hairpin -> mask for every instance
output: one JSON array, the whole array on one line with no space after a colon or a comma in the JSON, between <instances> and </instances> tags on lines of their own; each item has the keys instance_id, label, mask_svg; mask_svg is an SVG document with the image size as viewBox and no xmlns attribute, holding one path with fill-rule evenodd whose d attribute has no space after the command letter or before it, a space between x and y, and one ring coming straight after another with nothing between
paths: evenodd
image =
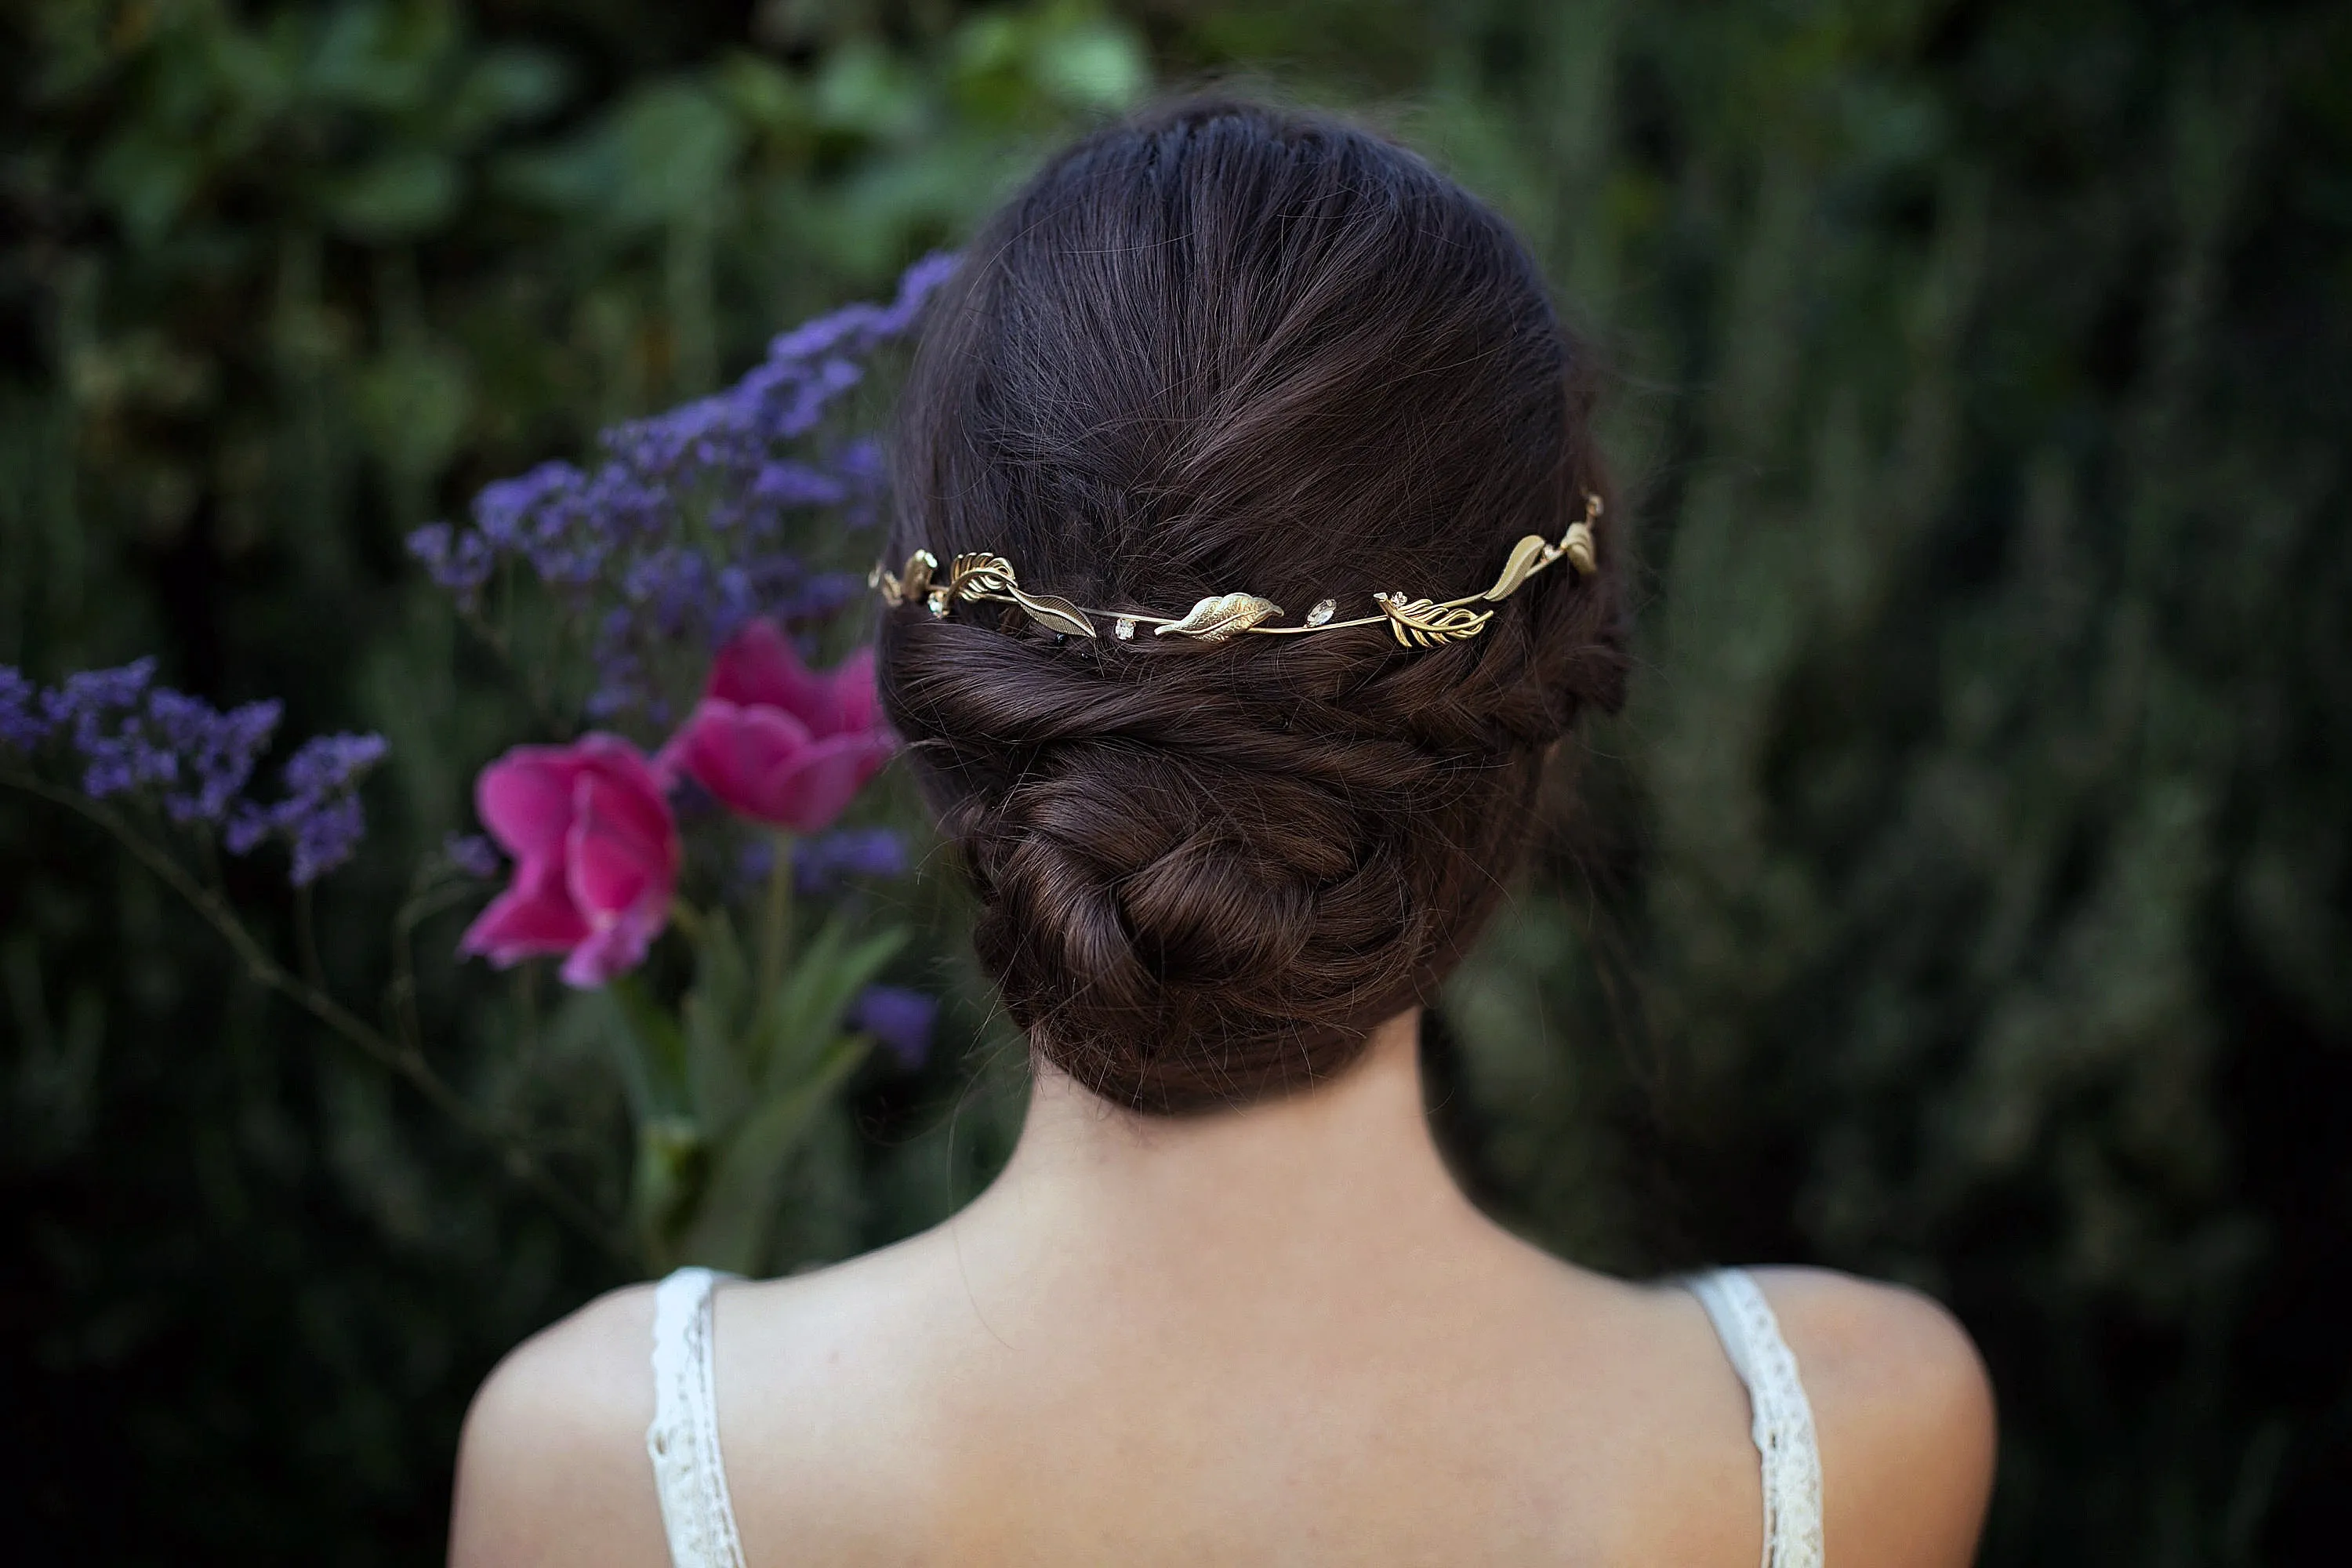
<instances>
[{"instance_id":1,"label":"hairpin","mask_svg":"<svg viewBox=\"0 0 2352 1568\"><path fill-rule=\"evenodd\" d=\"M1204 644L1221 643L1244 633L1283 637L1386 623L1402 646L1428 647L1467 639L1484 629L1495 612L1478 606L1505 600L1535 574L1564 557L1580 575L1597 571L1594 526L1603 509L1601 497L1587 493L1583 515L1555 542L1532 533L1517 541L1495 583L1481 594L1440 602L1412 598L1402 591L1373 593L1378 614L1337 620L1338 599L1328 596L1313 606L1297 626L1272 625L1286 612L1266 598L1238 592L1202 597L1182 617L1098 610L1021 587L1014 566L1003 555L982 552L958 554L945 569L929 550L917 550L896 575L877 563L867 581L892 607L921 601L934 617L944 616L957 602L989 601L1016 605L1035 623L1059 635L1097 638L1096 620L1108 621L1117 641L1132 641L1140 626L1150 626L1153 637L1175 637Z\"/></svg>"}]
</instances>

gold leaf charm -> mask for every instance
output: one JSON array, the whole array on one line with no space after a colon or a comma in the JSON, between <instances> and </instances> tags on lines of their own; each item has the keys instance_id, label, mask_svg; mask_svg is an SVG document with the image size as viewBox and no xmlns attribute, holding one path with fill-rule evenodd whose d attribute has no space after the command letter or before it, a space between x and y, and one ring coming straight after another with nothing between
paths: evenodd
<instances>
[{"instance_id":1,"label":"gold leaf charm","mask_svg":"<svg viewBox=\"0 0 2352 1568\"><path fill-rule=\"evenodd\" d=\"M1181 620L1154 627L1154 636L1180 635L1207 643L1221 643L1283 613L1280 606L1265 599L1241 592L1202 598Z\"/></svg>"},{"instance_id":2,"label":"gold leaf charm","mask_svg":"<svg viewBox=\"0 0 2352 1568\"><path fill-rule=\"evenodd\" d=\"M1517 542L1497 581L1481 596L1487 601L1500 601L1515 592L1533 573L1550 563L1559 553L1541 536L1529 534Z\"/></svg>"},{"instance_id":3,"label":"gold leaf charm","mask_svg":"<svg viewBox=\"0 0 2352 1568\"><path fill-rule=\"evenodd\" d=\"M1006 592L1034 620L1049 630L1061 634L1093 638L1098 637L1091 621L1079 607L1067 599L1047 595L1033 595L1009 584Z\"/></svg>"},{"instance_id":4,"label":"gold leaf charm","mask_svg":"<svg viewBox=\"0 0 2352 1568\"><path fill-rule=\"evenodd\" d=\"M867 575L868 588L878 588L886 603L894 607L924 595L938 563L929 551L919 550L909 557L902 574L893 575L878 563Z\"/></svg>"},{"instance_id":5,"label":"gold leaf charm","mask_svg":"<svg viewBox=\"0 0 2352 1568\"><path fill-rule=\"evenodd\" d=\"M940 563L929 550L917 550L908 559L898 581L900 596L905 600L921 596L927 590Z\"/></svg>"},{"instance_id":6,"label":"gold leaf charm","mask_svg":"<svg viewBox=\"0 0 2352 1568\"><path fill-rule=\"evenodd\" d=\"M1461 607L1440 607L1428 599L1408 601L1402 592L1373 595L1391 623L1391 630L1402 646L1428 647L1466 639L1480 633L1494 613Z\"/></svg>"},{"instance_id":7,"label":"gold leaf charm","mask_svg":"<svg viewBox=\"0 0 2352 1568\"><path fill-rule=\"evenodd\" d=\"M1570 528L1562 542L1562 551L1567 556L1571 565L1579 574L1589 576L1597 572L1594 533L1587 522L1580 521Z\"/></svg>"}]
</instances>

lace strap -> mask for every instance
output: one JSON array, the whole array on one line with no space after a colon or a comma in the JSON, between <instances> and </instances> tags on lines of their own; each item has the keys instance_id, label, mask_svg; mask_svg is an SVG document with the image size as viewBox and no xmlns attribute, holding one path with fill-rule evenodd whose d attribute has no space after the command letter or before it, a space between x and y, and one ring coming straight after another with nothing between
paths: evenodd
<instances>
[{"instance_id":1,"label":"lace strap","mask_svg":"<svg viewBox=\"0 0 2352 1568\"><path fill-rule=\"evenodd\" d=\"M1822 1470L1812 1417L1795 1358L1783 1339L1768 1300L1749 1275L1740 1269L1722 1269L1685 1281L1710 1317L1730 1363L1748 1390L1752 1411L1751 1437L1760 1455L1765 1521L1763 1568L1822 1568Z\"/></svg>"},{"instance_id":2,"label":"lace strap","mask_svg":"<svg viewBox=\"0 0 2352 1568\"><path fill-rule=\"evenodd\" d=\"M713 1361L713 1288L719 1276L706 1268L682 1268L663 1279L656 1289L652 1357L656 1407L646 1440L674 1568L745 1568L719 1449Z\"/></svg>"}]
</instances>

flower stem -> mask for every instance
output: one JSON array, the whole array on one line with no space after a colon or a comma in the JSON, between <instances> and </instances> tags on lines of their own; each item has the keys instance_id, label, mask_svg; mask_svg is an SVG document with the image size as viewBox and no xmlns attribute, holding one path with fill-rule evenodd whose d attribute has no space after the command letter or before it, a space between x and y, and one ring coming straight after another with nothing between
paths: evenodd
<instances>
[{"instance_id":1,"label":"flower stem","mask_svg":"<svg viewBox=\"0 0 2352 1568\"><path fill-rule=\"evenodd\" d=\"M496 1150L509 1173L540 1197L564 1224L621 1262L635 1265L636 1255L589 1206L554 1177L526 1146L514 1139L437 1074L413 1043L397 1043L364 1022L312 983L292 973L270 955L218 891L196 880L176 858L133 829L118 812L83 795L11 772L0 772L0 781L71 809L108 832L202 916L235 952L254 981L294 1002L347 1043L408 1081L428 1102L468 1133Z\"/></svg>"},{"instance_id":2,"label":"flower stem","mask_svg":"<svg viewBox=\"0 0 2352 1568\"><path fill-rule=\"evenodd\" d=\"M780 984L790 946L793 884L793 836L780 828L772 832L773 858L770 874L760 953L758 998L762 1006Z\"/></svg>"}]
</instances>

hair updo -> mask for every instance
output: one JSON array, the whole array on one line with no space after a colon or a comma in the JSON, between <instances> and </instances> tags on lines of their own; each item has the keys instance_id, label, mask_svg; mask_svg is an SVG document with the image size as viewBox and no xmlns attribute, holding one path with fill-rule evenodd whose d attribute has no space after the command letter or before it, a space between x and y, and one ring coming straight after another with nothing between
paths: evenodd
<instances>
[{"instance_id":1,"label":"hair updo","mask_svg":"<svg viewBox=\"0 0 2352 1568\"><path fill-rule=\"evenodd\" d=\"M935 302L900 409L889 559L986 550L1010 557L1024 587L1104 610L1180 615L1204 595L1243 590L1298 610L1336 595L1342 617L1369 613L1374 590L1444 599L1479 591L1526 533L1558 539L1603 482L1591 445L1586 356L1561 328L1532 258L1499 217L1412 154L1339 121L1239 102L1192 102L1097 132L1055 158L986 226ZM1403 649L1382 626L1218 644L1055 637L1011 606L963 603L938 620L915 605L885 611L877 645L882 699L943 832L959 848L980 904L975 946L1034 1049L1108 1100L1156 1113L1243 1102L1330 1077L1355 1060L1371 1026L1433 994L1489 916L1528 837L1547 751L1585 704L1617 705L1624 669L1615 550L1604 513L1596 577L1555 566L1499 604L1482 635L1433 649Z\"/></svg>"}]
</instances>

